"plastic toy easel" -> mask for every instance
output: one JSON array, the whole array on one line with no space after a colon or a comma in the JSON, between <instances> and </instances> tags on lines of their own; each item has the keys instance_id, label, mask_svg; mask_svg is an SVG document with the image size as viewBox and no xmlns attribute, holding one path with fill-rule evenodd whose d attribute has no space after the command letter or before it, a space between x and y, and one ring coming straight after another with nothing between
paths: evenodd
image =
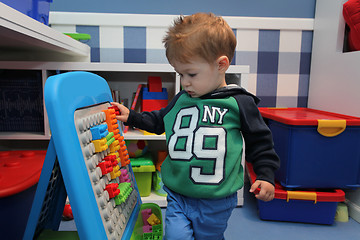
<instances>
[{"instance_id":1,"label":"plastic toy easel","mask_svg":"<svg viewBox=\"0 0 360 240\"><path fill-rule=\"evenodd\" d=\"M127 166L133 182L133 202L128 206L122 208L114 207L118 218L123 217L123 211L128 211L124 221L114 221L110 224L111 217L104 217L104 212L108 207L101 208L96 190L90 176L82 143L79 139L76 123L76 112L80 110L98 111L109 106L112 99L108 84L104 79L94 74L86 72L71 72L49 77L45 85L45 102L52 135L50 141L28 222L23 239L35 239L44 229L58 230L67 195L69 197L79 237L83 239L93 240L117 238L111 229L113 224L123 224L121 239L130 239L140 210L141 200L132 170L130 165Z\"/></svg>"}]
</instances>

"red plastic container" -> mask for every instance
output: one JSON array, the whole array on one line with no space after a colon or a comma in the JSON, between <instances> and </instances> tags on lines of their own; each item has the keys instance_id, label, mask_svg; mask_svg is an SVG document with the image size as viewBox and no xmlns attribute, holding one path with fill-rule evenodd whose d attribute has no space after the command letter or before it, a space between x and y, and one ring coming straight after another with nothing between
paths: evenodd
<instances>
[{"instance_id":1,"label":"red plastic container","mask_svg":"<svg viewBox=\"0 0 360 240\"><path fill-rule=\"evenodd\" d=\"M4 151L0 153L0 232L1 239L22 239L36 190L36 187L39 180L44 160L46 155L46 151Z\"/></svg>"},{"instance_id":2,"label":"red plastic container","mask_svg":"<svg viewBox=\"0 0 360 240\"><path fill-rule=\"evenodd\" d=\"M286 191L277 181L275 188L275 197L272 201L266 202L259 200L257 201L259 210L259 215L262 220L270 220L281 221L298 222L322 224L333 224L336 212L338 202L345 201L345 194L342 190L338 189L324 191L320 190ZM251 183L255 183L256 176L250 163L246 163L246 169ZM256 192L261 191L258 188Z\"/></svg>"},{"instance_id":3,"label":"red plastic container","mask_svg":"<svg viewBox=\"0 0 360 240\"><path fill-rule=\"evenodd\" d=\"M273 135L275 152L279 155L281 162L280 168L276 173L276 179L284 186L288 188L351 188L360 187L360 118L328 112L305 108L259 108Z\"/></svg>"}]
</instances>

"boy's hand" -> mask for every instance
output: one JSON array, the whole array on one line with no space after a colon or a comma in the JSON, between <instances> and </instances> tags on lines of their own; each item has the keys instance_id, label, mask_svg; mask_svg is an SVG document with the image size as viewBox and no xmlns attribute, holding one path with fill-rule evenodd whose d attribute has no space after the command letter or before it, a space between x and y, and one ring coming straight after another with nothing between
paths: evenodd
<instances>
[{"instance_id":1,"label":"boy's hand","mask_svg":"<svg viewBox=\"0 0 360 240\"><path fill-rule=\"evenodd\" d=\"M258 180L256 180L252 185L250 191L250 192L256 192L254 191L258 188L260 188L260 192L256 193L255 193L255 197L260 200L265 201L269 201L273 200L274 196L275 188L272 184L266 181Z\"/></svg>"},{"instance_id":2,"label":"boy's hand","mask_svg":"<svg viewBox=\"0 0 360 240\"><path fill-rule=\"evenodd\" d=\"M129 116L130 110L126 107L123 105L116 102L111 102L112 107L113 106L116 106L119 110L120 111L120 115L116 115L116 119L122 122L127 122Z\"/></svg>"}]
</instances>

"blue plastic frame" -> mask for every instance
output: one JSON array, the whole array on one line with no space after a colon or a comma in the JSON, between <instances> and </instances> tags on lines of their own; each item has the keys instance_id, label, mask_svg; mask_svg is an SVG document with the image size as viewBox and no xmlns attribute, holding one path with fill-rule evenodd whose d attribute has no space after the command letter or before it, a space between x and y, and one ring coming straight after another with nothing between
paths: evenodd
<instances>
[{"instance_id":1,"label":"blue plastic frame","mask_svg":"<svg viewBox=\"0 0 360 240\"><path fill-rule=\"evenodd\" d=\"M46 190L49 172L51 173L54 160L54 156L57 156L59 163L66 191L71 201L72 209L78 232L80 239L108 239L104 228L88 174L85 164L83 160L83 156L74 121L74 113L78 109L113 101L109 87L106 80L95 74L87 72L70 72L49 77L46 82L44 91L45 97L45 101L50 127L52 135L48 151L49 157L49 162L47 155L44 165L42 174L40 180L39 187L37 190L24 239L32 239L37 224L31 221L38 220L38 212L41 211L41 206L44 199L44 195L43 191ZM141 199L135 182L135 188L137 191L138 199L127 225L124 233L122 239L130 239L138 214L140 210Z\"/></svg>"}]
</instances>

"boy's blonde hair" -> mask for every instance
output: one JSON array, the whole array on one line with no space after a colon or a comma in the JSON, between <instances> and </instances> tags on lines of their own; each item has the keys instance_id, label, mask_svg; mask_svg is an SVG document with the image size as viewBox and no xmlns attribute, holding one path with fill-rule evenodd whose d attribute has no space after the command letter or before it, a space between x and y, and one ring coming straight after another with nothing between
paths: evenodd
<instances>
[{"instance_id":1,"label":"boy's blonde hair","mask_svg":"<svg viewBox=\"0 0 360 240\"><path fill-rule=\"evenodd\" d=\"M232 30L223 18L216 16L212 13L197 13L188 17L181 16L175 20L173 26L171 26L163 40L164 45L166 49L166 56L170 64L174 60L184 63L189 63L192 57L202 57L206 62L211 63L222 56L227 56L230 62L234 55L236 44L236 38Z\"/></svg>"}]
</instances>

